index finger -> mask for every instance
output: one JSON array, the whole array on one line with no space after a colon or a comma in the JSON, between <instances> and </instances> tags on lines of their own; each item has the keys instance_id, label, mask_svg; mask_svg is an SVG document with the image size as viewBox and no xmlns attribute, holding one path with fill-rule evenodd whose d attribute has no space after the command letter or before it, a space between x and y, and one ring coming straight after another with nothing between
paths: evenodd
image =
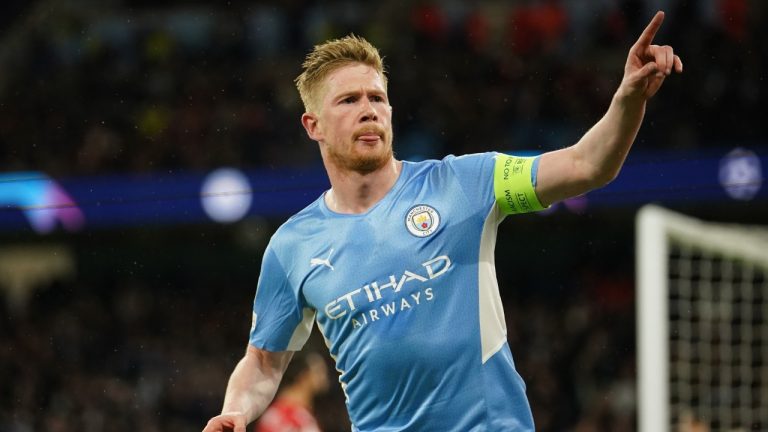
<instances>
[{"instance_id":1,"label":"index finger","mask_svg":"<svg viewBox=\"0 0 768 432\"><path fill-rule=\"evenodd\" d=\"M663 11L658 11L644 30L635 44L636 47L646 47L651 45L651 43L662 23L665 15Z\"/></svg>"}]
</instances>

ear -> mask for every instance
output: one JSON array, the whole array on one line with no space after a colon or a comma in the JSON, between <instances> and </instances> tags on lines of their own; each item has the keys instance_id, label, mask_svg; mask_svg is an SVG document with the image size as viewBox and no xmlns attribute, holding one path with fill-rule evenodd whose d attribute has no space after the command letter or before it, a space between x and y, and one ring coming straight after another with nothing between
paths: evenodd
<instances>
[{"instance_id":1,"label":"ear","mask_svg":"<svg viewBox=\"0 0 768 432\"><path fill-rule=\"evenodd\" d=\"M320 141L323 139L323 135L321 129L318 124L319 120L318 116L313 113L304 113L301 118L301 122L306 131L309 138L315 141Z\"/></svg>"}]
</instances>

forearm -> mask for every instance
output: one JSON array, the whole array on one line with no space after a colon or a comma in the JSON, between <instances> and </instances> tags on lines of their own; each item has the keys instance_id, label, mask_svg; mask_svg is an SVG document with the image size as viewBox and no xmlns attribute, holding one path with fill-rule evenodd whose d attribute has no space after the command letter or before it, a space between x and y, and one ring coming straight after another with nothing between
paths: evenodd
<instances>
[{"instance_id":1,"label":"forearm","mask_svg":"<svg viewBox=\"0 0 768 432\"><path fill-rule=\"evenodd\" d=\"M607 112L572 148L576 156L581 161L587 173L587 178L592 180L591 188L602 186L614 179L618 174L637 135L644 116L646 103L644 99L632 98L622 95L620 90L614 96Z\"/></svg>"},{"instance_id":2,"label":"forearm","mask_svg":"<svg viewBox=\"0 0 768 432\"><path fill-rule=\"evenodd\" d=\"M545 153L541 157L537 174L536 193L541 203L545 205L582 194L609 183L617 176L636 137L645 114L646 102L659 90L666 76L674 72L682 73L682 62L669 46L658 46L651 43L664 17L663 12L658 12L629 51L622 81L605 115L572 147Z\"/></svg>"},{"instance_id":3,"label":"forearm","mask_svg":"<svg viewBox=\"0 0 768 432\"><path fill-rule=\"evenodd\" d=\"M622 95L620 91L615 95L607 112L576 144L567 148L542 154L538 171L536 192L541 204L546 205L582 194L605 185L614 179L619 172L637 134L644 115L645 105L643 100L634 100Z\"/></svg>"},{"instance_id":4,"label":"forearm","mask_svg":"<svg viewBox=\"0 0 768 432\"><path fill-rule=\"evenodd\" d=\"M291 356L284 354L278 357L270 356L249 347L247 354L238 363L229 379L223 406L222 413L240 412L244 414L248 422L255 420L268 406L274 397L286 366Z\"/></svg>"}]
</instances>

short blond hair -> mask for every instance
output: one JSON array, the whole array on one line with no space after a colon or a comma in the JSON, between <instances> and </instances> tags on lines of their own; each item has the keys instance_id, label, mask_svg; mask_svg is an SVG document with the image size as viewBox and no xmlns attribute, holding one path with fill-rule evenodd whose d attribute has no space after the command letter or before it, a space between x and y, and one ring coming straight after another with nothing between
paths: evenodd
<instances>
[{"instance_id":1,"label":"short blond hair","mask_svg":"<svg viewBox=\"0 0 768 432\"><path fill-rule=\"evenodd\" d=\"M295 80L298 90L306 111L311 112L318 108L317 92L322 86L326 77L332 72L340 67L355 63L360 63L374 68L379 74L386 90L387 82L383 60L377 48L361 37L351 34L342 38L331 40L316 46L306 57L302 65L303 71Z\"/></svg>"}]
</instances>

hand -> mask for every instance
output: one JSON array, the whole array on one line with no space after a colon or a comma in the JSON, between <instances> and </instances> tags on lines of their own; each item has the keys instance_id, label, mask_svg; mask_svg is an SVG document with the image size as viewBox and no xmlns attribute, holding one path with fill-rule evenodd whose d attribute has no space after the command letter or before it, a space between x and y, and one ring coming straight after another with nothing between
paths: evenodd
<instances>
[{"instance_id":1,"label":"hand","mask_svg":"<svg viewBox=\"0 0 768 432\"><path fill-rule=\"evenodd\" d=\"M624 77L619 88L619 93L632 98L639 98L643 101L650 99L658 90L664 82L665 77L671 74L673 70L678 73L682 73L683 67L681 59L673 53L672 47L667 45L661 46L651 44L664 18L664 12L659 11L652 19L635 44L631 47L625 67Z\"/></svg>"},{"instance_id":2,"label":"hand","mask_svg":"<svg viewBox=\"0 0 768 432\"><path fill-rule=\"evenodd\" d=\"M209 421L203 430L203 432L226 432L230 431L237 432L246 432L246 419L245 414L238 412L228 412L212 418Z\"/></svg>"}]
</instances>

